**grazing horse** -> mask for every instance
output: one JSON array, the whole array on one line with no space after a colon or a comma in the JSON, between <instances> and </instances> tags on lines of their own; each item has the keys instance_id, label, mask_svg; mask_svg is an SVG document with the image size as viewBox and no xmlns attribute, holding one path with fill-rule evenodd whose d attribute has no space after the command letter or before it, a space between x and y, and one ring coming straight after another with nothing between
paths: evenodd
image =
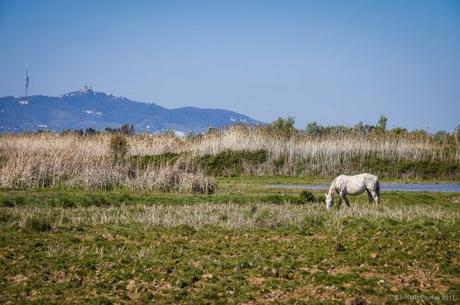
<instances>
[{"instance_id":1,"label":"grazing horse","mask_svg":"<svg viewBox=\"0 0 460 305\"><path fill-rule=\"evenodd\" d=\"M326 208L329 209L333 206L333 196L334 192L339 194L340 198L339 205L343 199L349 208L351 207L346 195L358 195L366 191L367 191L369 202L375 201L378 205L380 201L380 187L378 177L371 174L365 173L363 174L356 175L350 176L344 175L340 175L335 178L332 183L327 194L325 194L326 198Z\"/></svg>"}]
</instances>

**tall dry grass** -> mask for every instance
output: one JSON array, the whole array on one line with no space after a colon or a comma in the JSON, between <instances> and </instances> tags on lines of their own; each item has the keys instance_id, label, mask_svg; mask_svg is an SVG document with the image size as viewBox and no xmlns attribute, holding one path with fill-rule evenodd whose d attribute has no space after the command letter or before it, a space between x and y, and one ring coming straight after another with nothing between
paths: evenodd
<instances>
[{"instance_id":1,"label":"tall dry grass","mask_svg":"<svg viewBox=\"0 0 460 305\"><path fill-rule=\"evenodd\" d=\"M118 226L138 224L144 227L174 227L186 225L195 228L200 228L210 225L230 229L244 228L248 229L286 227L301 227L318 225L327 229L336 229L341 230L348 224L344 221L348 219L363 220L373 223L389 221L407 223L421 221L437 221L445 223L451 223L458 222L460 216L459 212L422 205L414 207L389 207L385 206L380 209L370 205L355 205L352 209L346 208L338 210L328 211L315 205L305 205L301 206L288 204L276 205L259 203L250 205L232 204L228 203L216 204L202 204L182 205L178 208L174 205L158 205L148 206L142 205L100 208L96 207L74 208L75 209L40 207L15 207L1 212L8 213L7 219L11 219L19 227L25 228L29 220L35 217L46 220L52 228L64 227L75 228L82 226L92 227L113 225Z\"/></svg>"},{"instance_id":2,"label":"tall dry grass","mask_svg":"<svg viewBox=\"0 0 460 305\"><path fill-rule=\"evenodd\" d=\"M389 133L377 134L357 134L353 133L323 136L319 137L302 134L288 136L274 132L269 127L251 127L243 125L235 125L227 128L189 138L180 138L169 133L159 134L142 134L128 137L128 141L131 155L156 155L171 152L177 153L184 152L191 152L196 155L215 154L225 150L267 150L271 158L275 159L286 155L292 158L305 158L323 160L332 162L343 157L357 156L369 154L374 154L378 156L412 160L452 158L460 161L460 152L456 150L449 152L441 145L428 136L398 135ZM92 136L80 136L72 134L63 135L48 133L36 133L38 134L0 135L0 150L4 155L16 151L34 153L65 153L70 151L78 156L83 155L94 157L107 155L109 151L110 134L99 134Z\"/></svg>"},{"instance_id":3,"label":"tall dry grass","mask_svg":"<svg viewBox=\"0 0 460 305\"><path fill-rule=\"evenodd\" d=\"M432 137L418 134L406 134L378 133L365 134L353 133L344 133L321 136L311 136L305 133L288 135L277 132L269 127L250 127L242 125L236 125L222 130L200 136L192 141L186 141L182 149L187 149L197 156L208 154L214 155L226 150L246 150L253 151L262 149L268 151L268 161L265 165L248 172L262 175L269 174L297 175L301 174L312 175L333 175L342 171L351 172L358 170L369 170L365 168L356 168L356 164L352 166L350 160L362 165L368 158L381 159L396 163L400 161L412 161L417 162L421 161L442 162L451 161L460 163L460 148L437 143ZM275 165L282 159L282 166L275 171Z\"/></svg>"},{"instance_id":4,"label":"tall dry grass","mask_svg":"<svg viewBox=\"0 0 460 305\"><path fill-rule=\"evenodd\" d=\"M158 168L151 166L144 168L135 167L128 162L118 162L111 157L109 147L110 137L106 135L83 137L72 135L40 134L31 135L5 135L0 137L0 186L9 188L24 187L33 187L37 188L58 186L75 188L98 189L128 188L174 192L199 193L213 193L216 184L213 179L204 175L200 172L191 169L181 161L167 168ZM133 137L129 139L134 150L137 143L146 144L139 138Z\"/></svg>"},{"instance_id":5,"label":"tall dry grass","mask_svg":"<svg viewBox=\"0 0 460 305\"><path fill-rule=\"evenodd\" d=\"M373 134L341 134L316 137L305 134L286 135L276 132L268 127L250 127L242 125L236 125L231 127L188 138L179 138L170 133L154 135L148 134L136 135L127 137L129 149L127 158L134 156L158 155L166 153L188 153L189 157L181 161L179 165L162 169L152 167L140 168L128 163L115 163L110 157L110 135L104 133L91 136L82 136L71 134L62 135L49 133L10 135L0 135L0 187L43 187L59 185L100 188L107 188L114 186L177 190L183 191L198 189L212 189L211 180L200 173L195 173L187 163L193 156L214 155L226 150L243 151L266 150L268 161L244 170L248 174L264 175L279 174L291 175L308 174L331 175L340 171L362 170L359 168L346 168L350 164L360 164L371 158L378 158L396 163L400 161L417 161L450 162L456 164L460 162L460 151L454 147L439 144L432 137L408 134L398 135L389 133ZM170 188L174 181L177 185Z\"/></svg>"},{"instance_id":6,"label":"tall dry grass","mask_svg":"<svg viewBox=\"0 0 460 305\"><path fill-rule=\"evenodd\" d=\"M273 160L287 155L290 159L303 158L314 159L329 162L345 157L373 154L384 157L391 154L393 158L398 158L418 160L425 158L438 158L443 156L439 155L439 147L428 138L418 138L402 135L396 136L388 134L372 134L366 135L354 133L322 136L311 136L307 134L287 135L275 132L269 128L258 127L254 128L238 125L217 132L206 134L192 143L190 150L196 154L215 154L225 150L254 150L263 149L268 151Z\"/></svg>"}]
</instances>

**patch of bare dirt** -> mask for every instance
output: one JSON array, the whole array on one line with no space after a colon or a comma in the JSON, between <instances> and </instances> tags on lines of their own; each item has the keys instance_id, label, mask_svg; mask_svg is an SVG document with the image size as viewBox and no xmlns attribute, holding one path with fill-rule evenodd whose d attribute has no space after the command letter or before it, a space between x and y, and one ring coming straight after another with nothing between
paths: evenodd
<instances>
[{"instance_id":1,"label":"patch of bare dirt","mask_svg":"<svg viewBox=\"0 0 460 305\"><path fill-rule=\"evenodd\" d=\"M196 268L199 268L201 266L201 262L199 261L194 260L190 260L190 265Z\"/></svg>"},{"instance_id":2,"label":"patch of bare dirt","mask_svg":"<svg viewBox=\"0 0 460 305\"><path fill-rule=\"evenodd\" d=\"M125 290L128 296L131 300L137 300L142 296L140 295L146 292L153 296L154 295L161 294L163 291L172 289L171 284L163 280L158 281L148 282L137 279L130 279L132 280L118 282L115 286L115 294L120 293L120 291Z\"/></svg>"},{"instance_id":3,"label":"patch of bare dirt","mask_svg":"<svg viewBox=\"0 0 460 305\"><path fill-rule=\"evenodd\" d=\"M443 293L447 292L448 288L442 281L442 279L436 276L434 272L435 268L431 270L426 270L418 268L412 268L408 266L404 273L395 275L380 272L373 270L368 270L360 273L361 276L367 279L379 279L379 284L387 285L393 293L405 288L414 288L418 289L422 292L426 293L435 291L439 293Z\"/></svg>"},{"instance_id":4,"label":"patch of bare dirt","mask_svg":"<svg viewBox=\"0 0 460 305\"><path fill-rule=\"evenodd\" d=\"M252 276L254 277L250 277L246 278L246 282L247 281L249 285L258 287L262 285L264 283L265 279L266 278L262 277Z\"/></svg>"},{"instance_id":5,"label":"patch of bare dirt","mask_svg":"<svg viewBox=\"0 0 460 305\"><path fill-rule=\"evenodd\" d=\"M312 275L317 273L323 270L319 269L317 266L313 266L311 267L303 267L298 270L300 270L304 272L307 272L308 274L312 274Z\"/></svg>"},{"instance_id":6,"label":"patch of bare dirt","mask_svg":"<svg viewBox=\"0 0 460 305\"><path fill-rule=\"evenodd\" d=\"M334 266L327 270L327 271L328 274L333 275L344 274L351 273L352 272L350 267L346 266L338 267L334 267Z\"/></svg>"},{"instance_id":7,"label":"patch of bare dirt","mask_svg":"<svg viewBox=\"0 0 460 305\"><path fill-rule=\"evenodd\" d=\"M260 295L256 297L256 300L245 304L247 305L252 304L266 304L275 303L273 304L287 303L291 301L306 301L306 302L314 300L322 302L327 301L339 301L347 299L347 295L342 291L338 290L334 285L328 286L323 286L307 285L305 286L299 287L293 290L287 290L273 289ZM256 282L260 281L260 279L251 279L250 281Z\"/></svg>"},{"instance_id":8,"label":"patch of bare dirt","mask_svg":"<svg viewBox=\"0 0 460 305\"><path fill-rule=\"evenodd\" d=\"M212 279L214 276L210 273L206 273L202 275L202 278L205 279Z\"/></svg>"},{"instance_id":9,"label":"patch of bare dirt","mask_svg":"<svg viewBox=\"0 0 460 305\"><path fill-rule=\"evenodd\" d=\"M61 270L59 271L51 271L48 275L48 279L53 282L56 283L63 283L68 281L69 280L65 272L66 271Z\"/></svg>"},{"instance_id":10,"label":"patch of bare dirt","mask_svg":"<svg viewBox=\"0 0 460 305\"><path fill-rule=\"evenodd\" d=\"M303 300L307 301L313 299L318 301L335 300L343 300L347 298L344 292L339 290L334 285L326 286L322 286L308 285L292 290L294 291L289 291L285 293L285 301L299 300Z\"/></svg>"},{"instance_id":11,"label":"patch of bare dirt","mask_svg":"<svg viewBox=\"0 0 460 305\"><path fill-rule=\"evenodd\" d=\"M14 275L6 276L6 279L14 285L23 285L27 283L28 277L24 275L20 274L16 274Z\"/></svg>"}]
</instances>

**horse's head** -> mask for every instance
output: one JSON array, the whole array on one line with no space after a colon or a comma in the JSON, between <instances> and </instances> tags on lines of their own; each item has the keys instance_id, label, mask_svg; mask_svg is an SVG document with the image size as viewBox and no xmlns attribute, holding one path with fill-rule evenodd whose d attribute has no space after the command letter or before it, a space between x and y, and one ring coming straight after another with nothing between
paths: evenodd
<instances>
[{"instance_id":1,"label":"horse's head","mask_svg":"<svg viewBox=\"0 0 460 305\"><path fill-rule=\"evenodd\" d=\"M332 194L325 194L326 200L326 208L329 209L332 207L333 203L333 198Z\"/></svg>"}]
</instances>

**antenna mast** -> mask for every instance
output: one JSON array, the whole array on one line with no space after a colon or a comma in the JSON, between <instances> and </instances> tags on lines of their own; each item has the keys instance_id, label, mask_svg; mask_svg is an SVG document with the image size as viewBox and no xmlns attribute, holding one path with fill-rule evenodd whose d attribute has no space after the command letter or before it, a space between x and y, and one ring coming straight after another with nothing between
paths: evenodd
<instances>
[{"instance_id":1,"label":"antenna mast","mask_svg":"<svg viewBox=\"0 0 460 305\"><path fill-rule=\"evenodd\" d=\"M18 103L21 105L28 105L28 96L29 82L28 65L26 65L25 82L25 97L21 98Z\"/></svg>"},{"instance_id":2,"label":"antenna mast","mask_svg":"<svg viewBox=\"0 0 460 305\"><path fill-rule=\"evenodd\" d=\"M28 97L29 81L28 67L26 67L25 83L25 98L27 101Z\"/></svg>"}]
</instances>

